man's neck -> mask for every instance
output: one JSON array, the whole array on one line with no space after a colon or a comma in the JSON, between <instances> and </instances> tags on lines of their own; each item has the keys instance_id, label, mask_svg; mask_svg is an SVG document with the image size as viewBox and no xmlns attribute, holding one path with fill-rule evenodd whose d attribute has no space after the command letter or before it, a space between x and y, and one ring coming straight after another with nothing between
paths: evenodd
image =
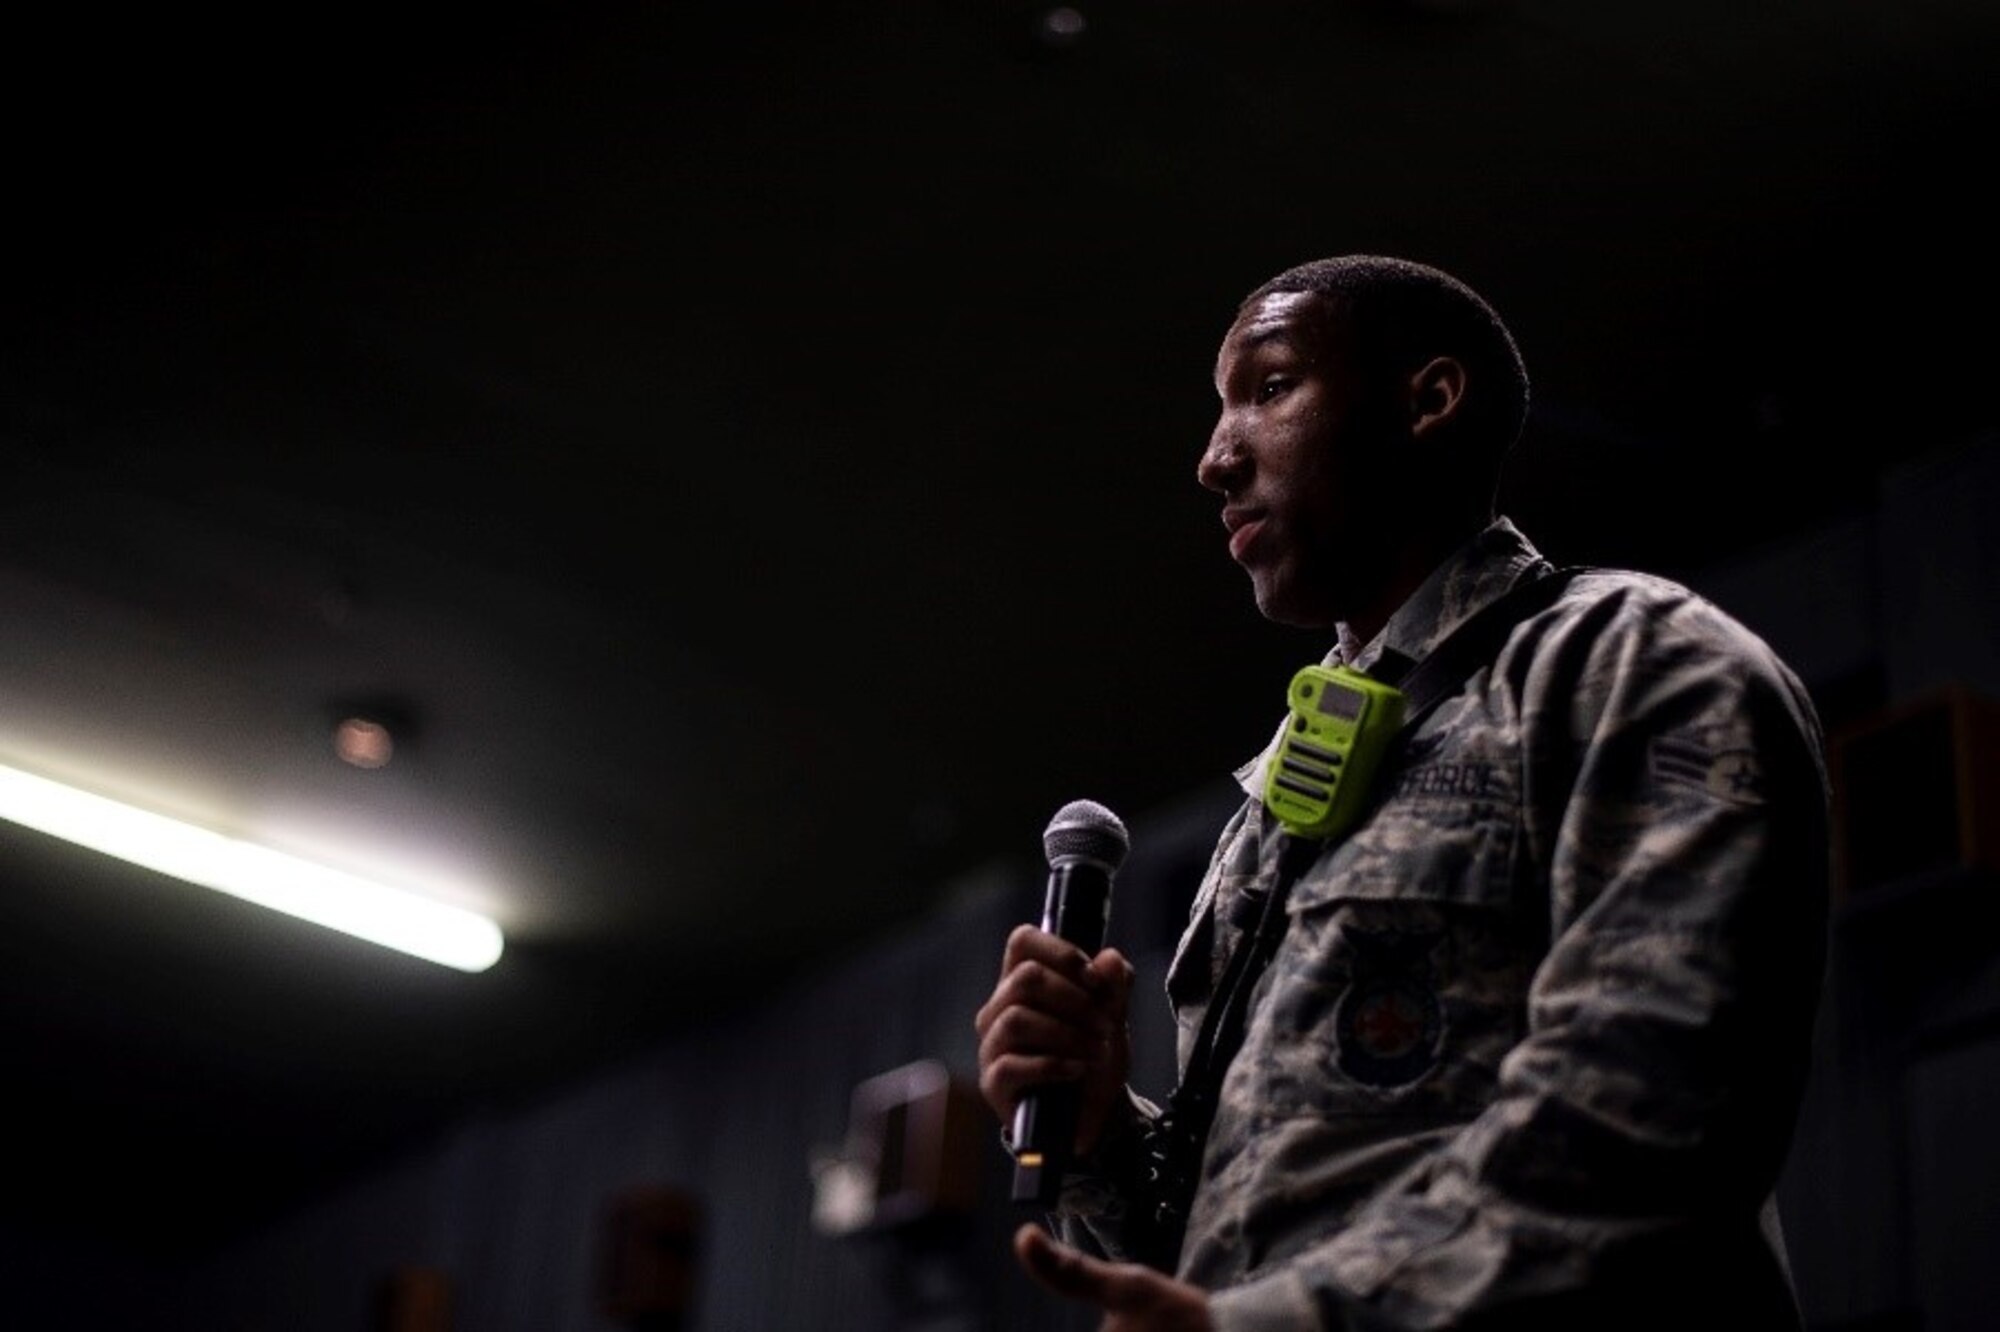
<instances>
[{"instance_id":1,"label":"man's neck","mask_svg":"<svg viewBox=\"0 0 2000 1332\"><path fill-rule=\"evenodd\" d=\"M1347 618L1347 623L1360 643L1367 644L1377 637L1394 614L1423 584L1435 570L1481 530L1482 525L1468 530L1453 528L1448 535L1440 532L1401 543L1384 566L1384 575L1377 583L1378 593L1369 603Z\"/></svg>"}]
</instances>

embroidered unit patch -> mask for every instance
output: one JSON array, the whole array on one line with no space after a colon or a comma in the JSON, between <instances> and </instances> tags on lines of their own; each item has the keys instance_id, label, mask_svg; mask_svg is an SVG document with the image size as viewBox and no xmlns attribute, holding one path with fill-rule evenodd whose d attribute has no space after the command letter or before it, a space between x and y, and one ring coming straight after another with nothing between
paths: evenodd
<instances>
[{"instance_id":1,"label":"embroidered unit patch","mask_svg":"<svg viewBox=\"0 0 2000 1332\"><path fill-rule=\"evenodd\" d=\"M1443 935L1435 932L1354 931L1350 935L1354 950L1349 986L1335 1006L1338 1067L1352 1080L1374 1087L1396 1087L1416 1081L1436 1064L1443 1024L1441 1004L1435 988L1431 955Z\"/></svg>"}]
</instances>

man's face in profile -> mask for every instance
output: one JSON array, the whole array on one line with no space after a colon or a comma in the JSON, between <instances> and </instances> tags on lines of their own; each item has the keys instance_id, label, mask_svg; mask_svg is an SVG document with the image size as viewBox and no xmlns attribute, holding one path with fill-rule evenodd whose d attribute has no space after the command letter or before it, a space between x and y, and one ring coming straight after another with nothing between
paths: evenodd
<instances>
[{"instance_id":1,"label":"man's face in profile","mask_svg":"<svg viewBox=\"0 0 2000 1332\"><path fill-rule=\"evenodd\" d=\"M1349 333L1326 298L1313 293L1276 292L1247 305L1225 336L1214 372L1221 412L1197 472L1201 484L1223 496L1230 555L1249 572L1259 610L1274 622L1323 629L1358 612L1374 597L1394 526L1392 512L1407 497L1381 482L1396 444L1380 395L1364 380L1349 349Z\"/></svg>"}]
</instances>

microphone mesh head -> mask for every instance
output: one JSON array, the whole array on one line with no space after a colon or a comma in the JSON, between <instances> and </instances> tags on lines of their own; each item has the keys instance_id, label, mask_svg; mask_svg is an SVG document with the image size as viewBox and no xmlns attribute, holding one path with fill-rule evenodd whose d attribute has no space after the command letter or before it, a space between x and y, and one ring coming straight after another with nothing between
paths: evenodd
<instances>
[{"instance_id":1,"label":"microphone mesh head","mask_svg":"<svg viewBox=\"0 0 2000 1332\"><path fill-rule=\"evenodd\" d=\"M1128 831L1120 818L1105 806L1089 800L1077 800L1067 804L1057 811L1044 833L1045 853L1051 866L1064 859L1082 859L1100 864L1108 873L1116 870L1128 853L1130 844Z\"/></svg>"}]
</instances>

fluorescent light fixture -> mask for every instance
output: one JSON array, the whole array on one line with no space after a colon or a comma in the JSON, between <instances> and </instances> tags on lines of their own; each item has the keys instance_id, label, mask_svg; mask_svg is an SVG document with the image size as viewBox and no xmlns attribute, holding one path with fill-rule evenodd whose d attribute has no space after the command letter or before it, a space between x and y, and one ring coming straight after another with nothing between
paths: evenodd
<instances>
[{"instance_id":1,"label":"fluorescent light fixture","mask_svg":"<svg viewBox=\"0 0 2000 1332\"><path fill-rule=\"evenodd\" d=\"M124 804L0 765L0 817L138 865L467 973L487 970L499 959L503 946L502 933L492 921L469 911Z\"/></svg>"}]
</instances>

